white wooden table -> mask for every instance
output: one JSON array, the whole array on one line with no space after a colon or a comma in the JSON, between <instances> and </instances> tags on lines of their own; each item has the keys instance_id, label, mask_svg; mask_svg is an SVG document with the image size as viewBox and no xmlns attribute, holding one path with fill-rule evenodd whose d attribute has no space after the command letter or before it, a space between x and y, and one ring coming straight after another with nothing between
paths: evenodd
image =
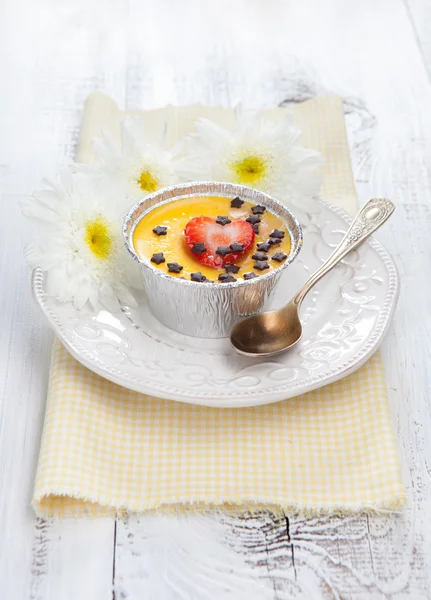
<instances>
[{"instance_id":1,"label":"white wooden table","mask_svg":"<svg viewBox=\"0 0 431 600\"><path fill-rule=\"evenodd\" d=\"M431 440L431 304L429 299L431 263L431 0L214 0L77 0L62 3L55 0L2 0L0 10L0 372L0 598L10 600L80 600L263 599L256 582L267 582L269 599L431 599ZM386 366L390 405L410 504L403 515L307 518L291 513L280 519L268 512L242 519L219 517L143 517L125 522L111 520L48 522L35 519L30 502L44 414L52 334L32 300L28 269L21 254L31 228L20 216L19 201L40 185L41 176L52 173L59 163L74 156L83 102L93 89L105 91L127 108L147 108L195 102L231 106L240 101L251 107L285 106L325 92L343 95L354 169L361 203L373 195L386 195L395 201L399 209L379 237L395 257L403 284L395 321L382 348Z\"/></svg>"}]
</instances>

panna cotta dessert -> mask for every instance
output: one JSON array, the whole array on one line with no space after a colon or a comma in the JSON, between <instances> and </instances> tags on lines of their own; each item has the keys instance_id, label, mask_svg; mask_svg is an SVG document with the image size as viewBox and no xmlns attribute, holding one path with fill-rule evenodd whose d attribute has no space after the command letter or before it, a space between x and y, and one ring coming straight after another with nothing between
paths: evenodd
<instances>
[{"instance_id":1,"label":"panna cotta dessert","mask_svg":"<svg viewBox=\"0 0 431 600\"><path fill-rule=\"evenodd\" d=\"M222 284L253 279L280 267L290 254L291 242L289 231L284 221L265 206L245 200L238 196L232 198L220 196L202 196L181 198L155 207L144 216L135 227L133 235L133 246L139 258L173 277L182 278L199 283L212 283Z\"/></svg>"}]
</instances>

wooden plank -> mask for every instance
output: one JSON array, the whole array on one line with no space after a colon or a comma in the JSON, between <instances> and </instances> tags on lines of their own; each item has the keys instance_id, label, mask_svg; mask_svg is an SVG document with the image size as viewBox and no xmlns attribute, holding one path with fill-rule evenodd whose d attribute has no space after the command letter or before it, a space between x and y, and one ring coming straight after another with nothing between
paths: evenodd
<instances>
[{"instance_id":1,"label":"wooden plank","mask_svg":"<svg viewBox=\"0 0 431 600\"><path fill-rule=\"evenodd\" d=\"M69 5L42 0L36 4L26 0L2 2L0 21L2 93L0 117L0 308L0 567L1 597L17 600L35 598L62 600L73 597L100 600L111 599L114 525L113 520L76 523L42 523L36 520L30 505L44 413L52 336L31 295L29 270L23 259L23 247L32 238L31 227L20 215L19 203L40 185L42 177L53 174L58 164L74 156L83 103L88 93L101 86L121 101L124 89L125 59L120 42L124 37L121 25L126 3L110 3L107 16L103 11L98 21L98 3L80 0ZM113 31L110 43L106 43L108 31Z\"/></svg>"},{"instance_id":2,"label":"wooden plank","mask_svg":"<svg viewBox=\"0 0 431 600\"><path fill-rule=\"evenodd\" d=\"M251 600L272 600L274 593L273 584L266 569L255 569L250 562L254 551L262 554L262 565L266 560L266 548L269 542L265 540L264 517L256 517L257 528L252 525L252 519L227 520L221 516L188 515L184 516L159 516L133 518L117 524L115 598L144 598L172 600L227 598L231 599L244 598ZM256 533L256 540L250 535L246 552L242 543L240 548L236 548L238 537L232 527L238 528L242 522L243 543L246 539L246 532ZM271 515L265 516L269 523Z\"/></svg>"},{"instance_id":3,"label":"wooden plank","mask_svg":"<svg viewBox=\"0 0 431 600\"><path fill-rule=\"evenodd\" d=\"M404 0L408 16L411 21L417 40L429 77L431 77L431 3L427 0Z\"/></svg>"},{"instance_id":4,"label":"wooden plank","mask_svg":"<svg viewBox=\"0 0 431 600\"><path fill-rule=\"evenodd\" d=\"M97 599L112 600L112 588L114 549L114 533L115 523L112 519L80 520L71 519L59 521L36 519L34 541L32 551L31 584L30 596L31 600L92 600Z\"/></svg>"}]
</instances>

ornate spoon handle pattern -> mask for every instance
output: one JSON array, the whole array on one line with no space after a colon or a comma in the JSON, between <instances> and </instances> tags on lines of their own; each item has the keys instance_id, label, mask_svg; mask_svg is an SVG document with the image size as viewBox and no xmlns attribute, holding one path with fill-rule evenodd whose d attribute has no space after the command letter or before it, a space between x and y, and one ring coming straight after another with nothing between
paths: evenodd
<instances>
[{"instance_id":1,"label":"ornate spoon handle pattern","mask_svg":"<svg viewBox=\"0 0 431 600\"><path fill-rule=\"evenodd\" d=\"M334 267L351 251L358 247L361 243L387 220L395 209L394 205L390 200L383 198L374 198L367 202L367 203L357 215L351 224L343 239L334 251L325 262L310 278L296 295L292 301L299 306L306 295L314 285Z\"/></svg>"}]
</instances>

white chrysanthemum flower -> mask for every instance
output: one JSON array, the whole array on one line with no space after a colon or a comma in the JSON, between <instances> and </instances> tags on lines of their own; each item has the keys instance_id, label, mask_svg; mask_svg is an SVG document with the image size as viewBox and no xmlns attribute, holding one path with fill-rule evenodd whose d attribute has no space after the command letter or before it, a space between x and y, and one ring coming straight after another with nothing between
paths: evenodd
<instances>
[{"instance_id":1,"label":"white chrysanthemum flower","mask_svg":"<svg viewBox=\"0 0 431 600\"><path fill-rule=\"evenodd\" d=\"M48 273L47 292L62 302L73 301L75 308L80 309L88 302L95 308L99 303L110 309L118 308L118 300L129 305L136 304L128 286L137 284L136 272L123 244L121 228L123 216L122 203L114 188L101 180L97 181L82 174L63 171L55 182L47 181L44 189L22 204L22 210L25 215L42 221L44 225L43 234L40 239L26 248L26 255L31 266L40 268Z\"/></svg>"},{"instance_id":2,"label":"white chrysanthemum flower","mask_svg":"<svg viewBox=\"0 0 431 600\"><path fill-rule=\"evenodd\" d=\"M232 182L255 188L268 193L287 204L293 203L299 205L308 198L318 193L321 179L317 169L322 160L319 153L299 145L301 131L292 124L291 116L287 116L279 122L275 122L257 112L244 110L239 107L236 111L234 126L228 129L206 119L199 119L195 125L195 132L189 136L186 142L190 163L195 165L184 174L189 178L195 180L211 180Z\"/></svg>"},{"instance_id":3,"label":"white chrysanthemum flower","mask_svg":"<svg viewBox=\"0 0 431 600\"><path fill-rule=\"evenodd\" d=\"M177 168L179 164L179 145L170 150L164 148L165 129L158 134L146 130L143 121L138 117L125 117L121 122L121 147L107 134L93 140L93 150L98 159L98 164L91 166L78 165L77 168L83 172L96 174L101 173L109 178L115 186L122 190L125 198L138 200L162 188L179 182Z\"/></svg>"}]
</instances>

